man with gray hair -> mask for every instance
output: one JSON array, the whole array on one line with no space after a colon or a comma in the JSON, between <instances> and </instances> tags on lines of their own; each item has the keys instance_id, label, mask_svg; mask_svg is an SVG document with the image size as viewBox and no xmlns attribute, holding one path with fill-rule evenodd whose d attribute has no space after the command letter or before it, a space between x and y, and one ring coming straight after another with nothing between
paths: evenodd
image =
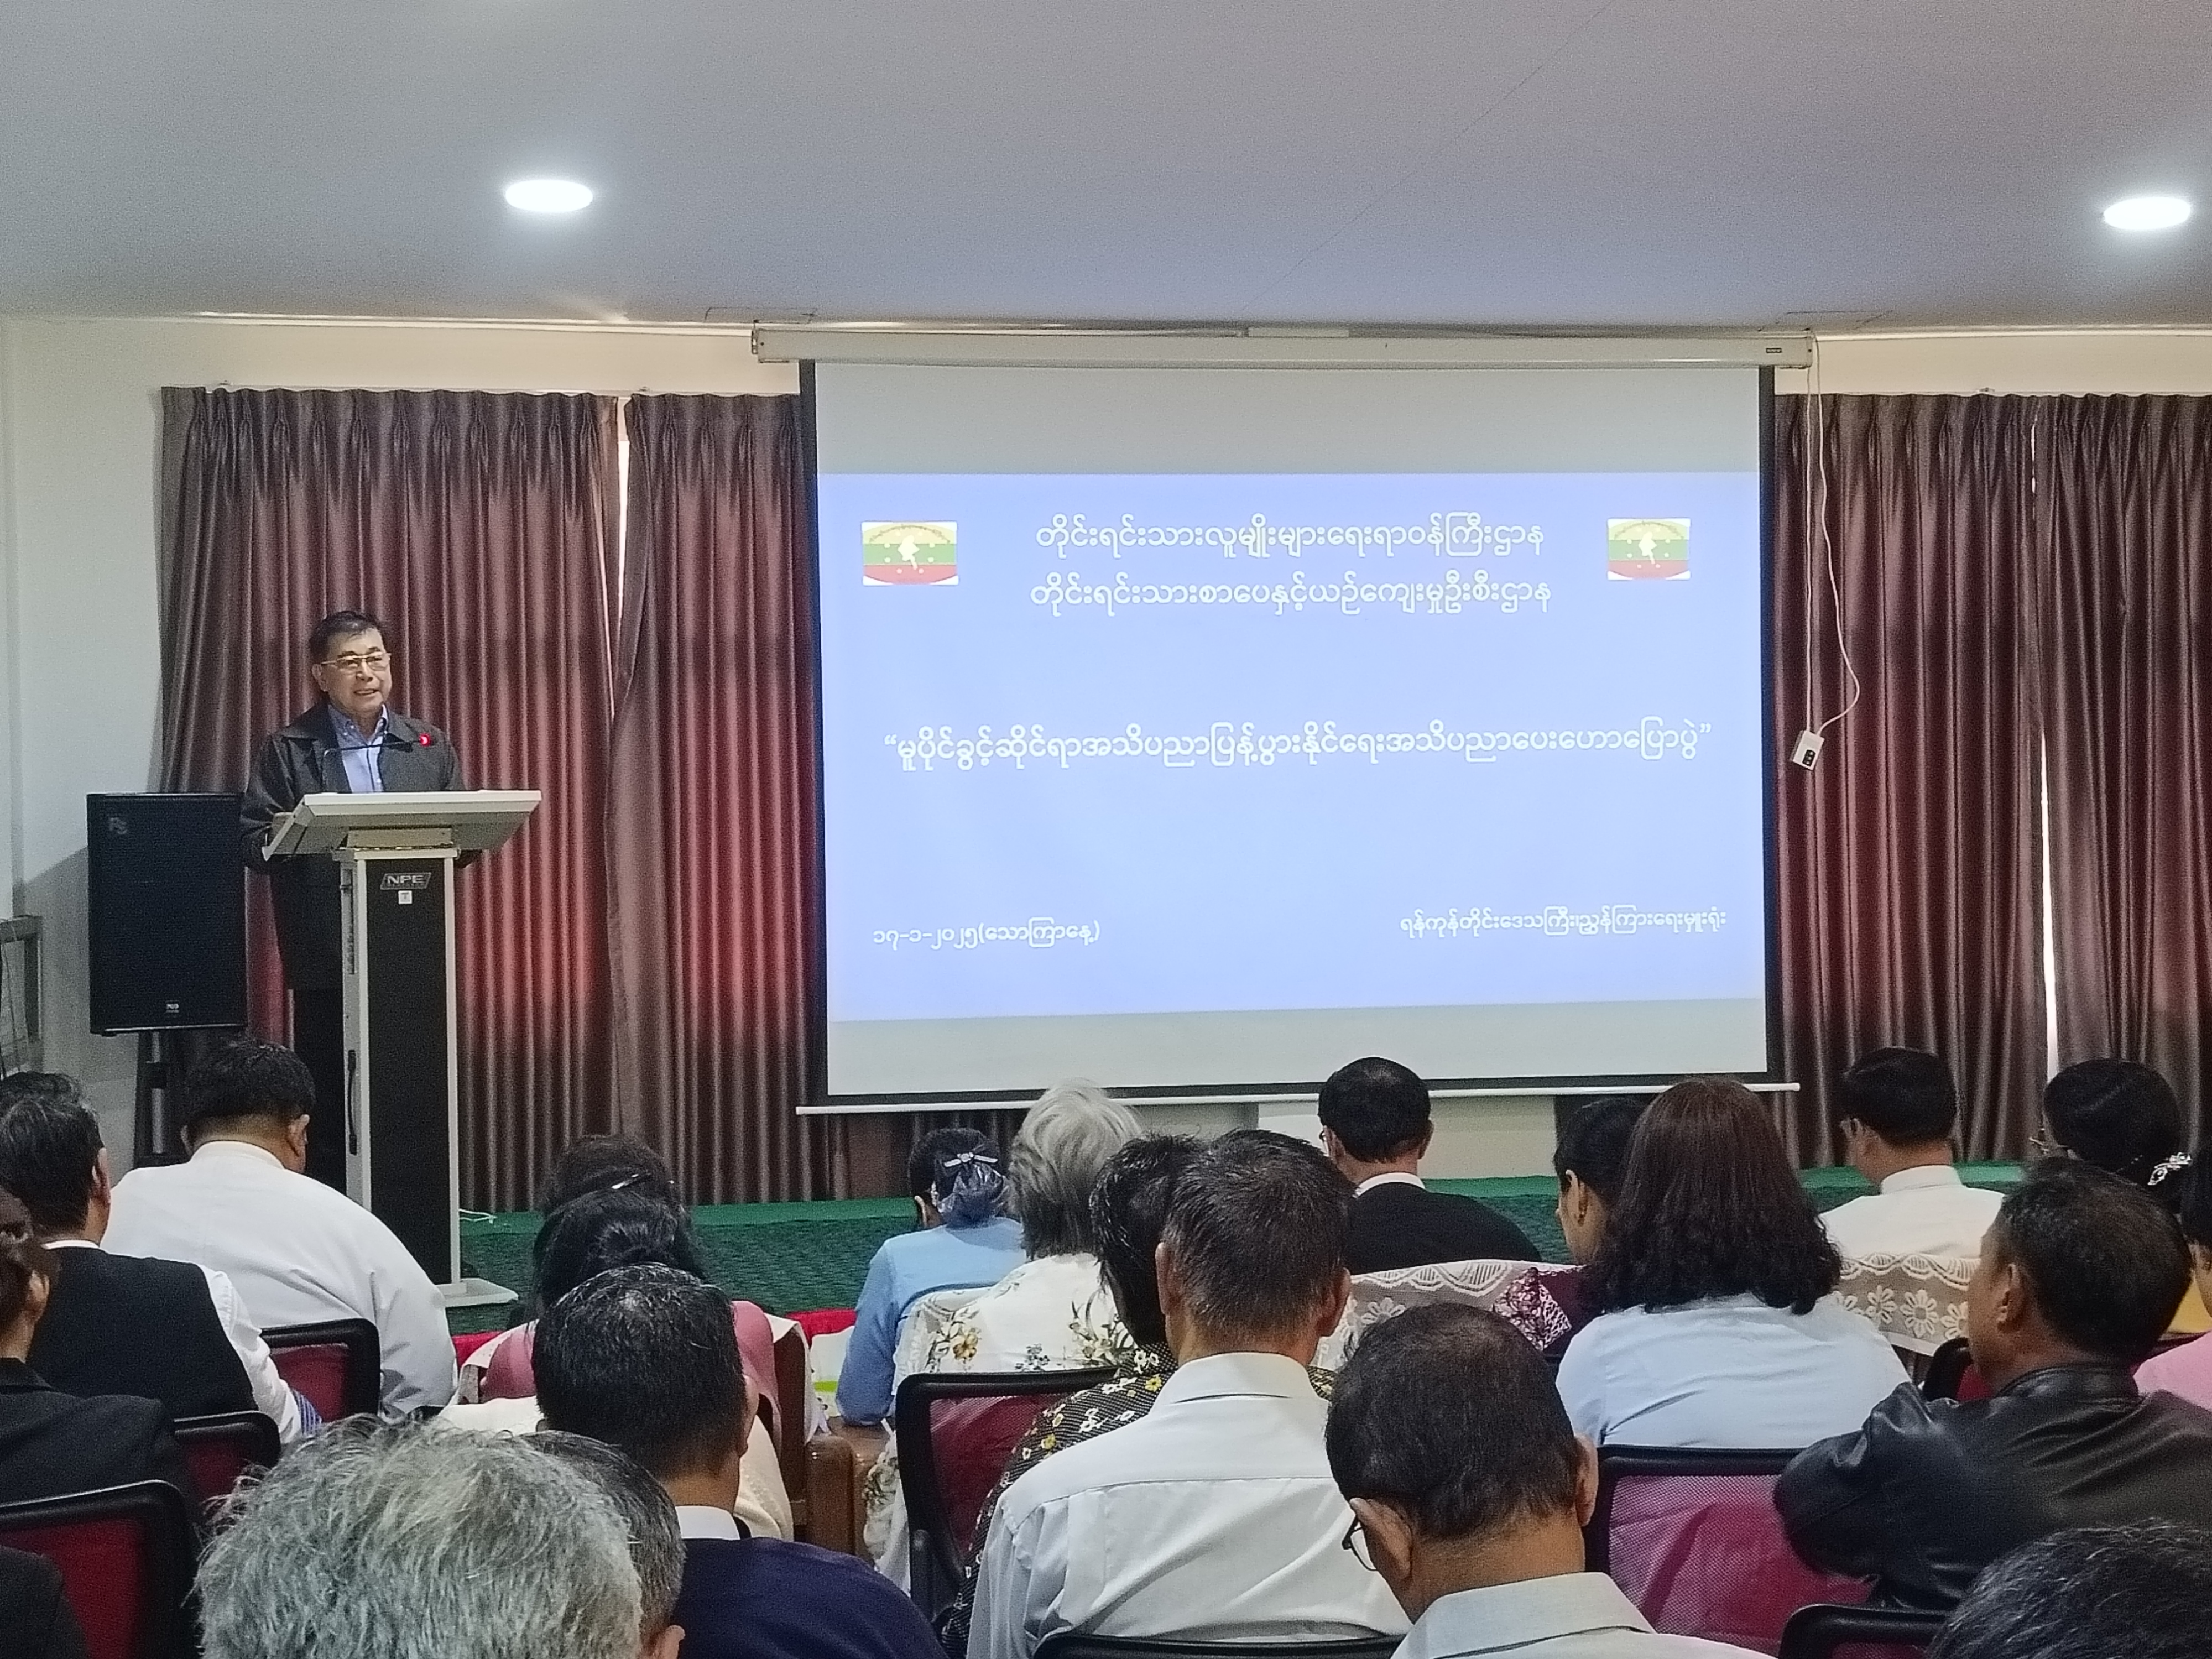
<instances>
[{"instance_id":1,"label":"man with gray hair","mask_svg":"<svg viewBox=\"0 0 2212 1659\"><path fill-rule=\"evenodd\" d=\"M654 1476L617 1447L581 1435L543 1428L526 1437L524 1443L574 1468L592 1480L614 1505L626 1528L641 1591L641 1651L645 1659L675 1659L684 1633L673 1621L685 1568L686 1554L675 1504Z\"/></svg>"},{"instance_id":2,"label":"man with gray hair","mask_svg":"<svg viewBox=\"0 0 2212 1659\"><path fill-rule=\"evenodd\" d=\"M615 1504L589 1476L515 1438L455 1435L352 1420L330 1428L228 1503L223 1528L204 1558L198 1577L205 1659L635 1659L640 1655L641 1591L628 1534ZM673 1659L672 1640L651 1659Z\"/></svg>"}]
</instances>

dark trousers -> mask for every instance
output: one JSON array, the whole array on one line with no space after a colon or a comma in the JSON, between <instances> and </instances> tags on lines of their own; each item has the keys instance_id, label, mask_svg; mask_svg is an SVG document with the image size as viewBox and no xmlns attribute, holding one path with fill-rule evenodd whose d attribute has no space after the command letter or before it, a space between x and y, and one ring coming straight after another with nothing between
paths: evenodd
<instances>
[{"instance_id":1,"label":"dark trousers","mask_svg":"<svg viewBox=\"0 0 2212 1659\"><path fill-rule=\"evenodd\" d=\"M291 992L293 1048L313 1079L317 1103L309 1122L306 1174L343 1192L346 1187L345 1088L343 993L338 989L295 990Z\"/></svg>"}]
</instances>

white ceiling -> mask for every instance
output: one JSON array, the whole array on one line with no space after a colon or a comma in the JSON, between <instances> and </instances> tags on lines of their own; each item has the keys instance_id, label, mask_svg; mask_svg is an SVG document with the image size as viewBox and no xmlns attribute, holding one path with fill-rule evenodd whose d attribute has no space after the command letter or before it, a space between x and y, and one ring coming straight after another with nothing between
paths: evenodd
<instances>
[{"instance_id":1,"label":"white ceiling","mask_svg":"<svg viewBox=\"0 0 2212 1659\"><path fill-rule=\"evenodd\" d=\"M2212 322L2212 0L0 0L0 313L227 312L747 320L757 315L1679 326ZM2106 201L2147 187L2191 194L2206 210L2178 233L2130 240L2098 222ZM527 221L498 199L505 180L549 172L584 179L600 198L573 220Z\"/></svg>"}]
</instances>

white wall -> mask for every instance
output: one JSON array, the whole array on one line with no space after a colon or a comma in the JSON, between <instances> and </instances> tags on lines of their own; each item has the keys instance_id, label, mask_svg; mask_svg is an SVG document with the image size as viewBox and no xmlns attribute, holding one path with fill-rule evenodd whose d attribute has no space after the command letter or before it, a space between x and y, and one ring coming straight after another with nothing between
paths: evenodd
<instances>
[{"instance_id":1,"label":"white wall","mask_svg":"<svg viewBox=\"0 0 2212 1659\"><path fill-rule=\"evenodd\" d=\"M0 783L9 797L0 820L0 915L11 906L46 918L48 1064L84 1076L101 1109L111 1146L128 1152L135 1044L86 1034L83 799L87 793L139 791L153 781L160 667L155 552L158 389L168 385L472 388L542 391L777 392L794 388L793 371L754 365L742 335L704 330L192 319L0 319ZM2212 330L1836 336L1821 342L1818 380L1826 392L2212 392ZM1437 1174L1540 1173L1548 1165L1549 1102L1534 1098L1457 1104L1439 1116Z\"/></svg>"},{"instance_id":2,"label":"white wall","mask_svg":"<svg viewBox=\"0 0 2212 1659\"><path fill-rule=\"evenodd\" d=\"M156 537L159 389L165 386L406 387L538 391L784 392L796 389L795 371L756 366L742 335L701 331L262 322L238 320L16 319L0 322L0 577L13 572L0 611L13 604L0 671L0 764L15 766L0 847L8 858L15 908L45 918L46 1064L83 1077L99 1109L111 1150L128 1157L136 1040L88 1035L84 951L85 795L149 788L156 760L159 669Z\"/></svg>"}]
</instances>

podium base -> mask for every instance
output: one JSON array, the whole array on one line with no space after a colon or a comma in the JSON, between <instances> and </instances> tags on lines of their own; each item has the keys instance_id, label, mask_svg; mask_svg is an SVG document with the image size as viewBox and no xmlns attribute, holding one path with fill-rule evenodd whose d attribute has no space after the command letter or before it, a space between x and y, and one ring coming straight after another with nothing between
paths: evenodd
<instances>
[{"instance_id":1,"label":"podium base","mask_svg":"<svg viewBox=\"0 0 2212 1659\"><path fill-rule=\"evenodd\" d=\"M467 1277L455 1282L439 1285L438 1289L447 1309L462 1309L502 1304L517 1299L514 1291L481 1278Z\"/></svg>"}]
</instances>

